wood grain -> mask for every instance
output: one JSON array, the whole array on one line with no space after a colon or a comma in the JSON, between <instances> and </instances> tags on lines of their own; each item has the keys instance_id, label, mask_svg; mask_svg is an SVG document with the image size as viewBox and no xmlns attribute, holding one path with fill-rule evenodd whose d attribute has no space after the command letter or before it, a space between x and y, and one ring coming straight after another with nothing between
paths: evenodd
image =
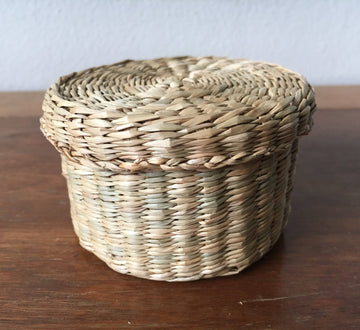
<instances>
[{"instance_id":1,"label":"wood grain","mask_svg":"<svg viewBox=\"0 0 360 330\"><path fill-rule=\"evenodd\" d=\"M41 107L44 95L44 91L29 92L31 91L24 91L22 92L0 92L0 117L17 116L15 117L28 116L40 116L42 111Z\"/></svg>"},{"instance_id":2,"label":"wood grain","mask_svg":"<svg viewBox=\"0 0 360 330\"><path fill-rule=\"evenodd\" d=\"M351 86L315 86L315 92L318 106L322 109L331 109L335 110L340 109L346 110L351 109L356 109L360 108L360 86L356 85Z\"/></svg>"},{"instance_id":3,"label":"wood grain","mask_svg":"<svg viewBox=\"0 0 360 330\"><path fill-rule=\"evenodd\" d=\"M344 112L343 109L316 112L313 134L301 139L298 166L289 224L282 239L267 256L239 275L185 283L156 282L118 274L79 246L72 228L65 182L60 173L60 157L40 133L38 118L32 116L2 118L0 122L0 257L0 329L116 329L126 328L255 329L314 329L347 329L360 327L360 265L360 172L359 168L360 160L360 108ZM36 100L29 93L29 98L13 96L13 108L24 114L28 108L35 107Z\"/></svg>"}]
</instances>

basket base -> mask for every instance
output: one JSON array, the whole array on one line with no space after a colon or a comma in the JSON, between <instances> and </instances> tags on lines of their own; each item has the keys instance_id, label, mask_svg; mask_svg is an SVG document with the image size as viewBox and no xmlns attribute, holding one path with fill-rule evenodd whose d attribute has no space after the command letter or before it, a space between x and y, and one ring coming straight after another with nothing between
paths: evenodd
<instances>
[{"instance_id":1,"label":"basket base","mask_svg":"<svg viewBox=\"0 0 360 330\"><path fill-rule=\"evenodd\" d=\"M180 282L195 281L195 280L226 276L235 275L239 273L248 267L262 258L263 256L257 254L252 257L250 255L249 259L245 260L243 264L229 268L227 265L219 265L218 269L214 269L211 271L206 272L206 271L200 273L192 276L182 277L173 277L173 274L169 273L157 274L153 274L143 273L139 272L135 274L128 272L125 268L118 265L108 260L112 259L102 257L104 256L96 251L95 251L85 244L79 239L79 245L89 252L92 253L100 259L105 262L106 265L115 271L124 275L129 275L145 279L159 281L176 282ZM268 252L270 252L270 248Z\"/></svg>"}]
</instances>

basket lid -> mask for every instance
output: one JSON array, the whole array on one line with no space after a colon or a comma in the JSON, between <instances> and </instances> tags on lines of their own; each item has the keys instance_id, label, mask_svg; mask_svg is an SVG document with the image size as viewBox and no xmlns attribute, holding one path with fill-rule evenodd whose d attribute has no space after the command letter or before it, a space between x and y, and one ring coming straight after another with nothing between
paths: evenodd
<instances>
[{"instance_id":1,"label":"basket lid","mask_svg":"<svg viewBox=\"0 0 360 330\"><path fill-rule=\"evenodd\" d=\"M63 76L47 90L44 98L41 125L42 132L59 151L74 161L93 168L101 168L116 171L125 169L134 171L160 168L164 170L180 169L214 169L247 161L288 148L299 135L308 134L312 125L312 114L315 109L314 90L301 75L274 64L216 57L191 57L187 56L137 61L129 60L111 65L93 68Z\"/></svg>"}]
</instances>

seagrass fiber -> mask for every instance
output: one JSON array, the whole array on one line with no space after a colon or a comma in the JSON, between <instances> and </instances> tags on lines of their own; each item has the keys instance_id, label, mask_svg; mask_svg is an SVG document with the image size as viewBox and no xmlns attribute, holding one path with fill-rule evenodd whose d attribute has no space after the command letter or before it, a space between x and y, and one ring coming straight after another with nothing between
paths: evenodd
<instances>
[{"instance_id":1,"label":"seagrass fiber","mask_svg":"<svg viewBox=\"0 0 360 330\"><path fill-rule=\"evenodd\" d=\"M128 60L111 65L92 68L62 77L46 91L40 129L61 155L63 174L67 180L73 226L82 246L92 252L118 272L155 280L180 281L235 274L262 257L277 241L287 223L299 135L309 134L312 124L312 115L316 108L313 89L301 75L274 64L216 57L191 57L190 56L137 61Z\"/></svg>"}]
</instances>

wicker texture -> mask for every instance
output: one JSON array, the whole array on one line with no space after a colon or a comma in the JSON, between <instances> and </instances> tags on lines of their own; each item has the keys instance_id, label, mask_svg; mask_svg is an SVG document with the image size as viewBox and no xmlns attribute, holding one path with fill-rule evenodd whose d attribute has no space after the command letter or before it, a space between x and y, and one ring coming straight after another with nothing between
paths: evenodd
<instances>
[{"instance_id":1,"label":"wicker texture","mask_svg":"<svg viewBox=\"0 0 360 330\"><path fill-rule=\"evenodd\" d=\"M111 267L119 272L156 280L178 281L233 274L238 272L263 256L277 240L286 224L299 135L307 134L311 128L315 105L313 89L302 76L274 64L212 57L179 57L140 61L126 61L112 65L94 68L62 77L48 89L44 100L41 127L44 134L62 155L63 174L67 178L73 223L81 245L101 258Z\"/></svg>"}]
</instances>

